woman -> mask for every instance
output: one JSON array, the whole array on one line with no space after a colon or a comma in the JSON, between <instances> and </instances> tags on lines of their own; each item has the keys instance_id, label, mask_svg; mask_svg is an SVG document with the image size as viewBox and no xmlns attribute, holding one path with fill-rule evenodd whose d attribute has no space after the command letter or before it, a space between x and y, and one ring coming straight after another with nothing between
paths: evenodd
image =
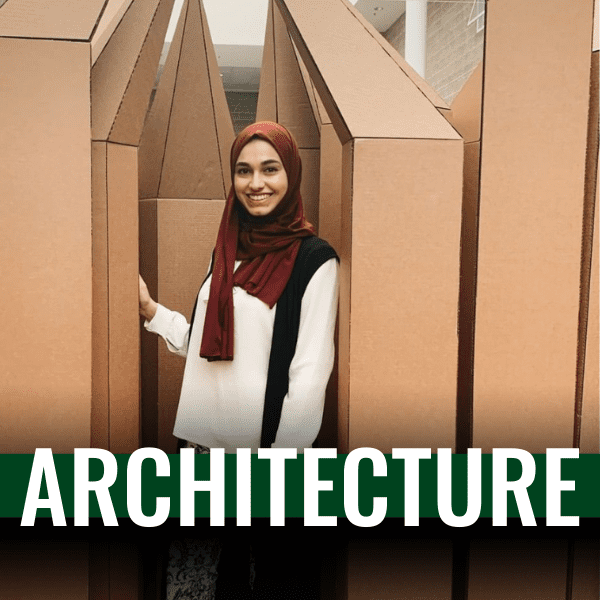
<instances>
[{"instance_id":1,"label":"woman","mask_svg":"<svg viewBox=\"0 0 600 600\"><path fill-rule=\"evenodd\" d=\"M314 235L314 227L305 220L300 192L301 162L295 140L283 126L270 122L258 122L244 129L233 142L230 159L233 185L228 195L208 275L200 289L190 325L183 316L154 302L140 277L140 312L146 319L145 328L162 336L171 351L187 358L174 434L201 453L218 446L231 453L237 448L281 447L303 449L312 445L321 425L326 386L333 366L334 352L333 336L337 307L338 283L338 261L334 249ZM186 578L180 568L187 561L196 565L193 578L203 581L201 590L195 590L196 597L209 598L214 594L215 566L221 546L217 542L200 544L190 562L192 541L171 546L168 579L184 587ZM201 576L197 571L198 561L204 565Z\"/></svg>"}]
</instances>

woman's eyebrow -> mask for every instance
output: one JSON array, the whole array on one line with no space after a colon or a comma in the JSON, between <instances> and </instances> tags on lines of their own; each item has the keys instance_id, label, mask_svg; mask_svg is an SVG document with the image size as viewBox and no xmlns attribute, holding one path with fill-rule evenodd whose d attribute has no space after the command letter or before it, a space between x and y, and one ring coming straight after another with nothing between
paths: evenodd
<instances>
[{"instance_id":1,"label":"woman's eyebrow","mask_svg":"<svg viewBox=\"0 0 600 600\"><path fill-rule=\"evenodd\" d=\"M281 164L278 160L274 159L268 159L266 160L261 162L261 166L262 166L269 164ZM246 167L250 167L249 163L243 162L237 162L235 167L242 167L240 166Z\"/></svg>"}]
</instances>

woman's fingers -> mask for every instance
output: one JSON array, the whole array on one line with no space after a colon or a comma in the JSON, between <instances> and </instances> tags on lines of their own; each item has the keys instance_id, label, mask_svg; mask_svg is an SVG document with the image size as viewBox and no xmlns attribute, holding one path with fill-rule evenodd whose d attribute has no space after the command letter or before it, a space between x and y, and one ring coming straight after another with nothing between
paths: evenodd
<instances>
[{"instance_id":1,"label":"woman's fingers","mask_svg":"<svg viewBox=\"0 0 600 600\"><path fill-rule=\"evenodd\" d=\"M146 284L140 274L139 277L139 310L140 314L146 318L147 320L151 320L154 316L156 312L156 302L152 299L150 295Z\"/></svg>"}]
</instances>

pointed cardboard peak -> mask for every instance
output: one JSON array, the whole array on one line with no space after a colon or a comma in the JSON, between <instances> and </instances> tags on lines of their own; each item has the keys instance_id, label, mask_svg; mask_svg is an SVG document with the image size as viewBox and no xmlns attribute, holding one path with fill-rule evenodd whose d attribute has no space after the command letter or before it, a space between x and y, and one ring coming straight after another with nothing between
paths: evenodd
<instances>
[{"instance_id":1,"label":"pointed cardboard peak","mask_svg":"<svg viewBox=\"0 0 600 600\"><path fill-rule=\"evenodd\" d=\"M233 129L212 44L199 0L188 0L182 11L178 32L171 47L165 70L158 86L156 98L144 130L140 147L140 185L143 197L195 199L206 198L223 199L226 195L225 183L229 172L228 153L233 137ZM155 190L156 195L148 195Z\"/></svg>"},{"instance_id":2,"label":"pointed cardboard peak","mask_svg":"<svg viewBox=\"0 0 600 600\"><path fill-rule=\"evenodd\" d=\"M77 41L88 41L93 32L106 4L107 0L87 0L83 1L63 0L8 0L0 9L0 37L13 37L68 40Z\"/></svg>"},{"instance_id":3,"label":"pointed cardboard peak","mask_svg":"<svg viewBox=\"0 0 600 600\"><path fill-rule=\"evenodd\" d=\"M297 59L308 95L312 106L313 114L317 121L317 126L321 129L322 125L331 124L331 120L328 115L326 110L316 90L305 65L295 45L293 43Z\"/></svg>"},{"instance_id":4,"label":"pointed cardboard peak","mask_svg":"<svg viewBox=\"0 0 600 600\"><path fill-rule=\"evenodd\" d=\"M276 94L278 121L290 130L296 139L300 148L319 148L319 135L313 110L292 42L279 9L276 5L273 12L276 86Z\"/></svg>"},{"instance_id":5,"label":"pointed cardboard peak","mask_svg":"<svg viewBox=\"0 0 600 600\"><path fill-rule=\"evenodd\" d=\"M96 29L91 39L92 53L92 64L94 64L108 41L126 12L129 8L133 0L108 0L107 4Z\"/></svg>"},{"instance_id":6,"label":"pointed cardboard peak","mask_svg":"<svg viewBox=\"0 0 600 600\"><path fill-rule=\"evenodd\" d=\"M460 139L460 137L439 112L437 108L392 56L383 50L381 44L348 7L346 0L322 0L319 4L319 14L316 20L313 11L307 11L304 0L275 0L278 6L342 143L352 138L368 137L410 139Z\"/></svg>"},{"instance_id":7,"label":"pointed cardboard peak","mask_svg":"<svg viewBox=\"0 0 600 600\"><path fill-rule=\"evenodd\" d=\"M140 198L157 198L163 161L169 121L181 51L182 42L187 12L188 0L184 4L180 13L175 33L170 45L163 72L158 83L154 100L144 124L138 154L139 182L139 192Z\"/></svg>"},{"instance_id":8,"label":"pointed cardboard peak","mask_svg":"<svg viewBox=\"0 0 600 600\"><path fill-rule=\"evenodd\" d=\"M259 90L256 117L256 121L269 120L278 122L275 75L275 59L273 15L273 0L270 0L269 4L263 54L260 77Z\"/></svg>"},{"instance_id":9,"label":"pointed cardboard peak","mask_svg":"<svg viewBox=\"0 0 600 600\"><path fill-rule=\"evenodd\" d=\"M108 140L131 145L138 145L144 119L157 69L166 30L172 9L173 0L136 0L125 14L92 69L91 89L92 93L92 137L96 140ZM114 130L118 120L118 131Z\"/></svg>"},{"instance_id":10,"label":"pointed cardboard peak","mask_svg":"<svg viewBox=\"0 0 600 600\"><path fill-rule=\"evenodd\" d=\"M393 47L357 9L349 3L346 3L347 8L379 44L384 51L390 56L437 109L444 110L450 110L449 106L437 93L409 64L399 53L397 49Z\"/></svg>"},{"instance_id":11,"label":"pointed cardboard peak","mask_svg":"<svg viewBox=\"0 0 600 600\"><path fill-rule=\"evenodd\" d=\"M483 64L481 61L473 71L463 87L454 100L451 107L451 111L446 115L449 121L457 130L461 135L466 143L470 142L479 141L481 136L481 130L483 82Z\"/></svg>"}]
</instances>

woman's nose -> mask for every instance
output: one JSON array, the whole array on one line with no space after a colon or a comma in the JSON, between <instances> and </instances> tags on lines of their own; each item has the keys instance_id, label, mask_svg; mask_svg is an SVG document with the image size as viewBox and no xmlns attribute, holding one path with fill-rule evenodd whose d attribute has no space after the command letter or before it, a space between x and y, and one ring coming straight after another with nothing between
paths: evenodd
<instances>
[{"instance_id":1,"label":"woman's nose","mask_svg":"<svg viewBox=\"0 0 600 600\"><path fill-rule=\"evenodd\" d=\"M258 190L262 189L263 186L264 188L264 183L261 172L255 172L252 177L251 181L250 182L250 188L253 190Z\"/></svg>"}]
</instances>

